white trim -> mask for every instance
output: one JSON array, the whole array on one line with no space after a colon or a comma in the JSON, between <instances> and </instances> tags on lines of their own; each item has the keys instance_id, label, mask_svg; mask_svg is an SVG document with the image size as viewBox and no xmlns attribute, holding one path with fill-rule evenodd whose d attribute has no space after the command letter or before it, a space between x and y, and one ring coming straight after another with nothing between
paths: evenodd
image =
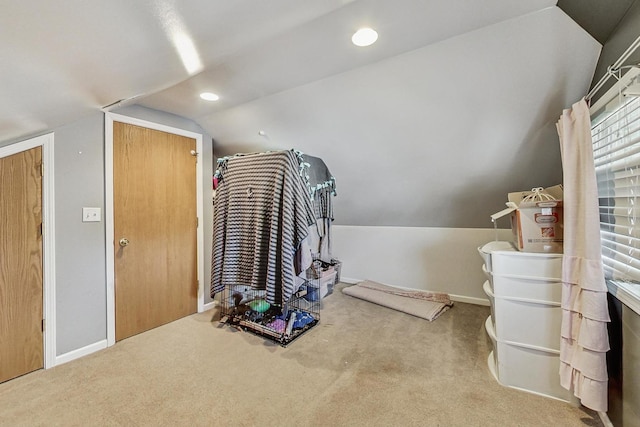
<instances>
[{"instance_id":1,"label":"white trim","mask_svg":"<svg viewBox=\"0 0 640 427\"><path fill-rule=\"evenodd\" d=\"M489 300L480 298L464 296L462 295L454 295L450 294L449 296L452 301L477 305L484 306L490 306L490 304Z\"/></svg>"},{"instance_id":2,"label":"white trim","mask_svg":"<svg viewBox=\"0 0 640 427\"><path fill-rule=\"evenodd\" d=\"M608 291L611 294L637 314L640 315L640 296L635 292L634 287L639 285L631 285L621 281L620 282L613 280L607 280L606 283Z\"/></svg>"},{"instance_id":3,"label":"white trim","mask_svg":"<svg viewBox=\"0 0 640 427\"><path fill-rule=\"evenodd\" d=\"M43 317L45 321L45 329L43 334L44 346L44 368L48 369L56 365L56 312L55 261L55 236L54 203L55 199L54 176L54 133L47 134L0 148L0 158L5 157L40 146L42 147L42 160L44 164L44 171L42 191L43 251Z\"/></svg>"},{"instance_id":4,"label":"white trim","mask_svg":"<svg viewBox=\"0 0 640 427\"><path fill-rule=\"evenodd\" d=\"M43 272L44 296L45 304L44 308L45 330L45 370L56 365L56 337L57 331L56 308L55 239L55 207L54 162L54 134L50 133L43 146L44 178L43 189L43 245L44 255Z\"/></svg>"},{"instance_id":5,"label":"white trim","mask_svg":"<svg viewBox=\"0 0 640 427\"><path fill-rule=\"evenodd\" d=\"M606 412L603 412L599 411L597 412L602 422L605 427L614 427L613 423L611 421L608 416Z\"/></svg>"},{"instance_id":6,"label":"white trim","mask_svg":"<svg viewBox=\"0 0 640 427\"><path fill-rule=\"evenodd\" d=\"M340 282L343 283L352 284L356 284L362 281L363 281L363 279L359 279L344 277L340 277Z\"/></svg>"},{"instance_id":7,"label":"white trim","mask_svg":"<svg viewBox=\"0 0 640 427\"><path fill-rule=\"evenodd\" d=\"M115 318L114 257L114 242L113 238L114 234L113 203L113 118L109 113L105 113L105 210L104 214L105 224L105 240L106 250L105 254L106 266L106 303L107 325L107 346L115 345Z\"/></svg>"},{"instance_id":8,"label":"white trim","mask_svg":"<svg viewBox=\"0 0 640 427\"><path fill-rule=\"evenodd\" d=\"M215 301L212 301L203 305L202 310L199 310L199 312L202 312L207 311L214 308L214 307L218 305L219 304Z\"/></svg>"},{"instance_id":9,"label":"white trim","mask_svg":"<svg viewBox=\"0 0 640 427\"><path fill-rule=\"evenodd\" d=\"M196 139L196 152L202 153L203 145L203 135L193 132L161 124L114 113L106 112L105 117L105 217L106 239L106 265L107 287L107 346L115 345L115 304L114 273L114 242L113 238L114 228L113 203L113 122L116 121ZM196 166L196 197L198 222L197 233L197 250L198 312L204 311L204 224L203 201L205 197L203 193L203 160L200 153Z\"/></svg>"},{"instance_id":10,"label":"white trim","mask_svg":"<svg viewBox=\"0 0 640 427\"><path fill-rule=\"evenodd\" d=\"M104 349L107 348L107 340L102 340L97 342L75 350L66 353L56 357L56 365L60 365L80 358Z\"/></svg>"}]
</instances>

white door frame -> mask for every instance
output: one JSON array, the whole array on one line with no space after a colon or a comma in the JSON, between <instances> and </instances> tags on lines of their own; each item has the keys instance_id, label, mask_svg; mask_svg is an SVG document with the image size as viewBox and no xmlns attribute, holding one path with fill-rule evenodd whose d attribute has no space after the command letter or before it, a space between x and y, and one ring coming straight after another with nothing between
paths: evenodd
<instances>
[{"instance_id":1,"label":"white door frame","mask_svg":"<svg viewBox=\"0 0 640 427\"><path fill-rule=\"evenodd\" d=\"M54 184L54 133L50 133L0 148L0 158L26 151L39 146L42 147L42 160L44 164L42 191L43 255L43 311L44 329L43 333L44 345L44 369L48 369L56 365L56 309L55 286L55 257Z\"/></svg>"},{"instance_id":2,"label":"white door frame","mask_svg":"<svg viewBox=\"0 0 640 427\"><path fill-rule=\"evenodd\" d=\"M115 276L114 253L115 248L114 227L113 180L113 121L129 124L195 139L197 153L202 153L203 135L197 133L161 124L114 113L105 112L105 216L106 238L107 324L107 346L115 345ZM196 194L198 225L197 230L197 275L198 285L197 308L198 312L204 311L204 283L203 216L203 184L202 180L203 170L203 161L198 155L196 166Z\"/></svg>"}]
</instances>

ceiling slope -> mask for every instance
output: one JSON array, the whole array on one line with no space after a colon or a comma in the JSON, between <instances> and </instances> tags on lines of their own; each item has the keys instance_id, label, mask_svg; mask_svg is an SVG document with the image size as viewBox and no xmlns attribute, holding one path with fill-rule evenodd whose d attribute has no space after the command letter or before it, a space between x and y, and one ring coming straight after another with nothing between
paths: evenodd
<instances>
[{"instance_id":1,"label":"ceiling slope","mask_svg":"<svg viewBox=\"0 0 640 427\"><path fill-rule=\"evenodd\" d=\"M240 50L189 79L168 89L141 99L138 103L148 107L183 115L197 120L208 114L370 64L508 19L555 5L555 1L541 0L522 2L491 0L476 2L465 0L443 0L426 2L422 0L358 0L320 16L312 21ZM378 42L369 48L359 48L350 43L352 32L363 26L374 27L380 34ZM213 104L200 101L197 94L207 89L221 95L221 100Z\"/></svg>"},{"instance_id":2,"label":"ceiling slope","mask_svg":"<svg viewBox=\"0 0 640 427\"><path fill-rule=\"evenodd\" d=\"M555 123L562 111L587 93L601 46L558 8L554 7L500 22L362 67L269 96L201 118L200 122L214 137L214 154L218 155L294 147L324 159L338 181L338 196L335 201L336 223L346 225L451 227L492 227L489 215L502 209L508 192L558 184L563 180Z\"/></svg>"},{"instance_id":3,"label":"ceiling slope","mask_svg":"<svg viewBox=\"0 0 640 427\"><path fill-rule=\"evenodd\" d=\"M217 111L362 66L503 20L554 5L552 0L530 0L524 3L505 0L442 0L425 2L420 0L334 0L312 1L288 0L241 0L227 1L195 0L69 0L64 2L7 0L2 2L0 18L0 142L40 133L80 118L102 107L123 99L195 119ZM380 43L372 49L356 51L348 42L352 30L365 24L374 25L381 33ZM217 89L223 98L217 106L202 104L194 97L202 87Z\"/></svg>"},{"instance_id":4,"label":"ceiling slope","mask_svg":"<svg viewBox=\"0 0 640 427\"><path fill-rule=\"evenodd\" d=\"M320 2L289 0L256 1L252 0L219 1L203 0L110 0L69 0L64 2L7 0L2 2L0 23L0 142L51 129L79 118L116 101L159 91L182 81L220 62L226 57L345 5L350 0L324 0Z\"/></svg>"}]
</instances>

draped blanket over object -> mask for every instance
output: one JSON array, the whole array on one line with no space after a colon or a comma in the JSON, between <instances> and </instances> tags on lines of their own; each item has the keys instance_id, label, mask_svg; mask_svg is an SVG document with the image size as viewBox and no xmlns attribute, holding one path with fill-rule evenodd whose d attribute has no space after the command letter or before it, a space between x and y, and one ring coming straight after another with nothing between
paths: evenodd
<instances>
[{"instance_id":1,"label":"draped blanket over object","mask_svg":"<svg viewBox=\"0 0 640 427\"><path fill-rule=\"evenodd\" d=\"M257 289L266 289L266 298L269 303L280 304L286 303L297 288L295 277L301 272L296 266L297 252L309 232L309 226L316 222L308 188L301 176L301 158L296 152L289 150L247 155L241 155L219 160L218 172L220 183L216 191L214 210L211 295L220 292L228 285L245 285Z\"/></svg>"}]
</instances>

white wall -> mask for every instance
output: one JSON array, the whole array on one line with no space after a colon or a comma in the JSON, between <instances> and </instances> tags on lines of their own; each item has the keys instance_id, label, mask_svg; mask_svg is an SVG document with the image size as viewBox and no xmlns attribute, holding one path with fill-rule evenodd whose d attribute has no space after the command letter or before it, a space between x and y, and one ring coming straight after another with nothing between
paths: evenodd
<instances>
[{"instance_id":1,"label":"white wall","mask_svg":"<svg viewBox=\"0 0 640 427\"><path fill-rule=\"evenodd\" d=\"M477 250L478 247L492 240L510 240L512 230L407 227L345 226L336 225L332 227L333 257L342 261L341 282L354 282L367 279L394 286L423 290L449 293L454 300L488 305L487 297L481 288L486 278L482 272L482 260Z\"/></svg>"}]
</instances>

